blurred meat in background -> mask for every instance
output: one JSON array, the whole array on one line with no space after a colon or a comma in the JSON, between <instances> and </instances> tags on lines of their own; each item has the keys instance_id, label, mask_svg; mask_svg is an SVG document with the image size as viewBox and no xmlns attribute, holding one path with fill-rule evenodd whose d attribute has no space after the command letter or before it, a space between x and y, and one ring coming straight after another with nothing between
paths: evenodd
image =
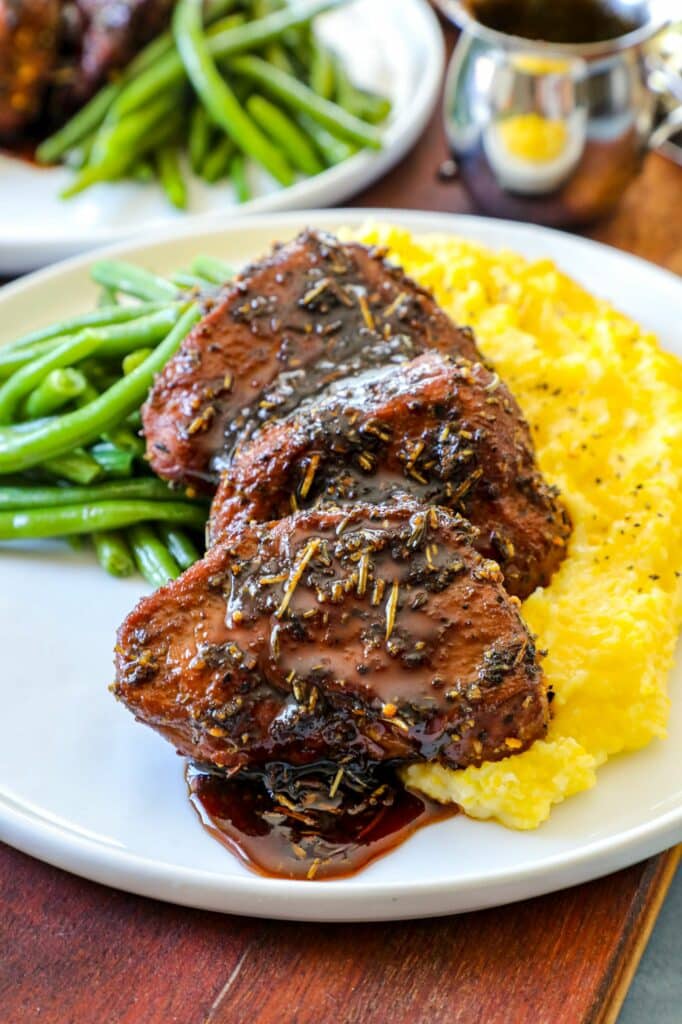
<instances>
[{"instance_id":1,"label":"blurred meat in background","mask_svg":"<svg viewBox=\"0 0 682 1024\"><path fill-rule=\"evenodd\" d=\"M174 0L0 0L0 140L11 141L39 121L44 128L54 128L95 92L113 72L127 64L134 55L168 24Z\"/></svg>"},{"instance_id":2,"label":"blurred meat in background","mask_svg":"<svg viewBox=\"0 0 682 1024\"><path fill-rule=\"evenodd\" d=\"M45 91L51 80L56 66L60 16L63 5L57 0L0 0L0 138L12 138L40 115Z\"/></svg>"}]
</instances>

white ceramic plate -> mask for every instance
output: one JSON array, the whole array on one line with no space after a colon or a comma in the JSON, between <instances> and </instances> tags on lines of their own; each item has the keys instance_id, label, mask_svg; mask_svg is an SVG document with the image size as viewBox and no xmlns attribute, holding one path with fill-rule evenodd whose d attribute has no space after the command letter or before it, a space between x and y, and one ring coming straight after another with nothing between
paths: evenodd
<instances>
[{"instance_id":1,"label":"white ceramic plate","mask_svg":"<svg viewBox=\"0 0 682 1024\"><path fill-rule=\"evenodd\" d=\"M321 17L317 23L321 35L343 58L355 83L388 95L394 107L385 129L383 149L379 152L364 151L328 171L284 189L256 167L250 169L254 199L239 207L230 184L210 187L190 176L189 213L176 211L168 203L158 185L125 182L101 184L66 202L59 199L59 192L74 175L63 167L41 168L0 153L0 272L9 274L34 269L93 248L144 233L163 224L183 223L191 219L200 231L201 217L206 225L230 209L234 214L308 208L340 203L385 173L404 156L421 134L436 103L443 73L444 51L442 35L437 19L426 0L358 0Z\"/></svg>"},{"instance_id":2,"label":"white ceramic plate","mask_svg":"<svg viewBox=\"0 0 682 1024\"><path fill-rule=\"evenodd\" d=\"M167 742L136 722L109 694L114 630L143 591L139 581L116 581L105 576L87 553L75 554L61 545L45 545L0 553L0 674L3 715L0 719L0 837L33 855L97 881L158 898L214 910L305 920L377 920L465 911L537 895L608 873L682 840L682 651L671 678L672 710L669 738L638 753L615 759L600 771L597 788L563 803L537 832L521 833L460 817L423 829L403 845L352 879L313 883L265 879L252 874L202 830L187 800L180 762ZM492 220L392 211L316 211L224 221L203 232L167 231L150 242L122 244L108 251L164 273L185 264L199 251L224 258L234 264L262 253L273 239L287 239L307 223L333 229L372 216L406 225L415 232L444 231L477 239L491 247L509 247L533 257L547 256L659 334L665 345L682 354L678 312L682 303L682 282L670 274L618 251L548 230ZM96 295L88 279L89 255L34 275L0 292L0 341L63 316L87 309Z\"/></svg>"}]
</instances>

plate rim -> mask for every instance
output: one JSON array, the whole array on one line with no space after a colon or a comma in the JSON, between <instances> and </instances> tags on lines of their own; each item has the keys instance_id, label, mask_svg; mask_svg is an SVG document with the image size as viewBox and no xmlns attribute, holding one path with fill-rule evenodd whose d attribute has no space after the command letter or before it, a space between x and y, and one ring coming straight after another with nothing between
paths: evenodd
<instances>
[{"instance_id":1,"label":"plate rim","mask_svg":"<svg viewBox=\"0 0 682 1024\"><path fill-rule=\"evenodd\" d=\"M545 237L561 240L560 244L578 252L582 249L607 254L607 259L635 264L642 274L682 293L682 276L633 253L594 239L543 225L481 215L411 208L387 207L314 206L280 211L241 214L237 218L230 213L192 215L185 220L147 230L144 235L133 235L74 254L28 272L0 286L0 301L69 270L75 270L91 261L113 257L198 235L211 235L263 226L286 227L289 222L297 224L308 218L353 226L370 221L387 222L425 233L449 233L448 224L455 234L457 224L465 232L488 234L498 230L534 239ZM492 237L481 244L496 246ZM603 298L597 284L593 293ZM442 222L443 227L433 226ZM575 272L567 270L569 276Z\"/></svg>"},{"instance_id":2,"label":"plate rim","mask_svg":"<svg viewBox=\"0 0 682 1024\"><path fill-rule=\"evenodd\" d=\"M401 128L395 138L379 151L362 150L346 160L312 177L266 195L258 196L224 214L213 210L194 213L188 211L181 221L154 219L145 226L93 227L74 235L65 230L58 236L27 235L26 231L15 229L14 234L4 233L0 227L0 272L9 273L29 270L98 248L141 237L167 228L191 223L199 230L218 216L227 216L234 220L269 212L292 212L343 200L370 185L396 165L412 148L425 129L436 107L445 70L445 39L435 10L427 0L395 0L403 5L410 21L415 18L429 53L429 59L423 62L416 89L403 115Z\"/></svg>"},{"instance_id":3,"label":"plate rim","mask_svg":"<svg viewBox=\"0 0 682 1024\"><path fill-rule=\"evenodd\" d=\"M180 868L93 840L56 823L0 794L0 834L10 845L89 879L175 903L227 912L299 920L385 920L416 916L432 916L511 902L599 876L647 857L682 839L682 803L622 831L594 840L576 850L569 849L550 855L539 864L494 869L475 877L431 881L418 878L406 885L392 881L364 882L361 876L311 885L300 882L249 875L228 880L214 871L198 868ZM275 236L278 230L296 230L306 223L356 226L367 221L385 221L422 233L472 234L491 245L490 234L499 234L502 247L515 245L503 236L558 239L577 254L585 249L607 255L612 264L623 260L635 265L640 273L682 297L682 278L638 257L595 241L538 226L467 215L381 208L325 208L225 218L197 228L197 223L166 226L141 238L131 238L74 257L38 271L0 289L0 311L4 302L40 288L67 273L85 271L92 260L108 256L133 256L169 241L189 240L196 236L267 230ZM354 904L369 896L380 902L371 910L344 908L343 903ZM265 909L257 905L262 899L276 901ZM422 901L428 898L432 901L426 908Z\"/></svg>"}]
</instances>

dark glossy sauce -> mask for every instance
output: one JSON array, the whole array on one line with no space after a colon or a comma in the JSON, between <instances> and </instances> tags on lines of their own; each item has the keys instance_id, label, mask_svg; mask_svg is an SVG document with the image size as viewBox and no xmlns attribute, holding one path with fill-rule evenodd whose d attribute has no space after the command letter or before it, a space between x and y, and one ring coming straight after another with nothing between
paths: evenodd
<instances>
[{"instance_id":1,"label":"dark glossy sauce","mask_svg":"<svg viewBox=\"0 0 682 1024\"><path fill-rule=\"evenodd\" d=\"M292 800L281 791L277 797L268 789L262 776L255 775L231 779L206 767L189 763L186 772L191 801L207 831L241 859L250 869L264 876L289 879L318 880L354 875L372 861L394 849L421 827L454 816L457 812L456 805L441 805L405 788L395 777L386 772L362 792L339 788L332 798L333 775L309 786L304 797Z\"/></svg>"},{"instance_id":2,"label":"dark glossy sauce","mask_svg":"<svg viewBox=\"0 0 682 1024\"><path fill-rule=\"evenodd\" d=\"M582 44L600 42L624 36L640 26L634 18L626 18L612 10L606 0L469 0L468 7L474 17L483 25L504 33L530 39L538 39L561 44Z\"/></svg>"}]
</instances>

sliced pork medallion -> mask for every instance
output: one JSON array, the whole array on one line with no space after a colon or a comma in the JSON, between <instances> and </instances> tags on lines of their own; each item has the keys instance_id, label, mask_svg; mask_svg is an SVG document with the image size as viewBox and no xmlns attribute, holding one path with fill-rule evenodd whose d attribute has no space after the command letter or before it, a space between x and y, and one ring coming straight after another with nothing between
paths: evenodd
<instances>
[{"instance_id":1,"label":"sliced pork medallion","mask_svg":"<svg viewBox=\"0 0 682 1024\"><path fill-rule=\"evenodd\" d=\"M13 140L39 114L44 93L50 82L56 62L60 8L60 0L0 0L0 140Z\"/></svg>"},{"instance_id":2,"label":"sliced pork medallion","mask_svg":"<svg viewBox=\"0 0 682 1024\"><path fill-rule=\"evenodd\" d=\"M507 591L522 598L549 581L565 553L571 525L567 513L537 469L529 430L513 397L497 377L480 364L429 352L402 366L391 367L370 379L347 381L286 417L263 428L251 442L239 447L213 502L211 532L214 542L239 518L262 522L284 516L293 508L325 504L384 503L406 493L421 501L451 507L476 525L480 532L474 543L480 553L501 563Z\"/></svg>"},{"instance_id":3,"label":"sliced pork medallion","mask_svg":"<svg viewBox=\"0 0 682 1024\"><path fill-rule=\"evenodd\" d=\"M60 83L59 98L70 107L81 103L88 98L117 70L125 67L147 42L160 34L169 22L174 7L171 0L76 0L70 17L78 19L79 38L76 50L77 63L74 59L69 75Z\"/></svg>"},{"instance_id":4,"label":"sliced pork medallion","mask_svg":"<svg viewBox=\"0 0 682 1024\"><path fill-rule=\"evenodd\" d=\"M237 442L270 418L287 414L304 398L320 391L327 382L354 375L366 368L408 359L430 347L479 359L471 331L456 327L427 293L386 260L382 251L357 244L342 244L331 236L310 230L247 269L221 295L158 378L142 414L151 467L166 479L213 486Z\"/></svg>"},{"instance_id":5,"label":"sliced pork medallion","mask_svg":"<svg viewBox=\"0 0 682 1024\"><path fill-rule=\"evenodd\" d=\"M470 544L473 528L458 516L411 502L400 506L359 506L352 510L328 508L296 513L275 523L238 526L182 577L140 602L118 631L116 694L141 721L160 731L184 755L231 772L271 766L342 765L356 776L378 764L428 760L458 767L499 759L522 750L546 731L549 704L532 639L519 613L517 599L507 597L498 564L482 558Z\"/></svg>"}]
</instances>

